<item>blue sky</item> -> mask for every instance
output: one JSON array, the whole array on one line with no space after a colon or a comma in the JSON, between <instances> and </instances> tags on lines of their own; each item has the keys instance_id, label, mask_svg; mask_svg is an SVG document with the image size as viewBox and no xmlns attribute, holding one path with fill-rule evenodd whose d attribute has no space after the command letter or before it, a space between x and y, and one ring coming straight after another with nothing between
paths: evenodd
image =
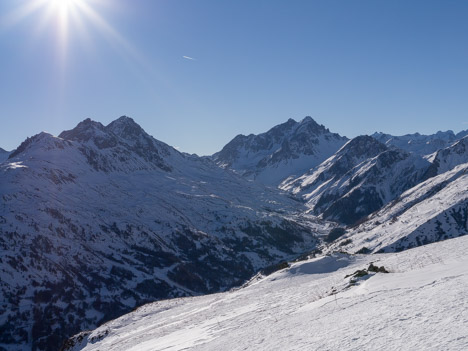
<instances>
[{"instance_id":1,"label":"blue sky","mask_svg":"<svg viewBox=\"0 0 468 351\"><path fill-rule=\"evenodd\" d=\"M212 0L70 0L69 19L73 8L80 9L65 28L57 0L0 0L0 147L12 150L25 138L44 130L56 135L88 117L106 124L122 115L132 116L150 135L184 151L204 155L216 152L237 134L260 133L290 118L299 120L308 114L331 130L349 137L381 131L396 134L415 132L428 133L450 129L456 132L468 127L468 1L434 0L362 0L284 1L264 0L234 1ZM43 4L27 15L22 12L34 2Z\"/></svg>"}]
</instances>

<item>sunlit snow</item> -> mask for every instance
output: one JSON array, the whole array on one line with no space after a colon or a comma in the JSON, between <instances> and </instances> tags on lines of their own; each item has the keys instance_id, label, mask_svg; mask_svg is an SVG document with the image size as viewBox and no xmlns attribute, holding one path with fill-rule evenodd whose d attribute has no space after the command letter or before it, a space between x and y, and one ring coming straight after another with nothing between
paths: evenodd
<instances>
[{"instance_id":1,"label":"sunlit snow","mask_svg":"<svg viewBox=\"0 0 468 351\"><path fill-rule=\"evenodd\" d=\"M207 296L163 301L147 305L134 312L104 325L90 334L83 334L83 343L75 346L74 350L294 350L466 350L468 346L468 281L467 258L468 237L461 237L398 253L375 255L354 255L336 254L297 263L290 268L276 273L235 291ZM361 278L344 277L358 270L367 268L371 261L386 268L390 273L372 273Z\"/></svg>"}]
</instances>

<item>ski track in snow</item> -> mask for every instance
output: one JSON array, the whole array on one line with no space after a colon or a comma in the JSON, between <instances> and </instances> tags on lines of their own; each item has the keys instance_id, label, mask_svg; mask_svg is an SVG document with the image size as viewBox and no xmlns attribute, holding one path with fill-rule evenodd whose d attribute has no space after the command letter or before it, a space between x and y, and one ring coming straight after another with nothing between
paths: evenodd
<instances>
[{"instance_id":1,"label":"ski track in snow","mask_svg":"<svg viewBox=\"0 0 468 351\"><path fill-rule=\"evenodd\" d=\"M335 254L293 264L290 268L273 274L244 288L229 292L199 297L168 300L146 305L127 315L103 325L87 337L88 345L76 345L73 350L149 350L357 350L468 350L468 258L465 253L468 248L468 237L461 237L397 253L374 255L355 255ZM368 267L370 261L389 270L389 274L378 273L361 278L355 286L347 287L351 279L344 276ZM108 333L100 341L92 343L91 338ZM331 294L334 288L339 293Z\"/></svg>"}]
</instances>

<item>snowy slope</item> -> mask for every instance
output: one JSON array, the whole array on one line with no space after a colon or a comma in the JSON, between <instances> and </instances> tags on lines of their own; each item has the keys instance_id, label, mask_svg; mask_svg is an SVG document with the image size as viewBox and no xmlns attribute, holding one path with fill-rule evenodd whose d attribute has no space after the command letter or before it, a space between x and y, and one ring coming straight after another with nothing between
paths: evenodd
<instances>
[{"instance_id":1,"label":"snowy slope","mask_svg":"<svg viewBox=\"0 0 468 351\"><path fill-rule=\"evenodd\" d=\"M123 314L144 303L160 299L221 291L241 283L261 268L311 249L317 244L316 234L327 232L327 225L301 213L304 209L301 204L273 190L248 181L230 171L219 168L210 160L183 154L148 135L131 118L123 117L106 126L88 119L57 137L43 132L23 142L0 167L0 266L0 347L10 350L24 349L43 350L57 349L65 338L79 331L95 327L105 321Z\"/></svg>"},{"instance_id":2,"label":"snowy slope","mask_svg":"<svg viewBox=\"0 0 468 351\"><path fill-rule=\"evenodd\" d=\"M400 136L395 136L383 133L375 133L371 136L388 146L392 146L420 155L428 155L448 146L454 142L468 135L468 131L462 131L456 134L450 130L445 132L440 131L431 135L424 135L417 133Z\"/></svg>"},{"instance_id":3,"label":"snowy slope","mask_svg":"<svg viewBox=\"0 0 468 351\"><path fill-rule=\"evenodd\" d=\"M317 124L311 117L307 117L299 122L290 119L284 123L276 126L264 133L257 135L252 134L248 136L238 135L219 152L212 156L213 160L222 167L232 169L250 179L254 179L260 182L271 185L277 185L284 179L292 175L300 175L323 161L332 155L346 142L347 138L331 132L322 125Z\"/></svg>"},{"instance_id":4,"label":"snowy slope","mask_svg":"<svg viewBox=\"0 0 468 351\"><path fill-rule=\"evenodd\" d=\"M468 162L468 137L464 137L451 145L434 153L431 157L433 165L429 171L429 174L432 176L437 174L441 174L450 170L461 164Z\"/></svg>"},{"instance_id":5,"label":"snowy slope","mask_svg":"<svg viewBox=\"0 0 468 351\"><path fill-rule=\"evenodd\" d=\"M356 252L364 247L372 252L383 251L397 251L453 237L468 234L468 164L462 164L452 170L431 178L407 191L394 201L371 216L369 220L351 231L336 243L334 247L351 252ZM344 245L348 240L352 241Z\"/></svg>"},{"instance_id":6,"label":"snowy slope","mask_svg":"<svg viewBox=\"0 0 468 351\"><path fill-rule=\"evenodd\" d=\"M201 297L170 300L149 304L127 315L108 323L93 331L81 334L69 341L69 351L87 350L132 351L183 350L466 350L468 346L467 332L468 308L468 266L468 236L397 253L389 254L352 256L336 254L293 264L291 268L281 271L239 290ZM390 273L372 273L359 278L345 276L368 267L370 262L386 268Z\"/></svg>"},{"instance_id":7,"label":"snowy slope","mask_svg":"<svg viewBox=\"0 0 468 351\"><path fill-rule=\"evenodd\" d=\"M377 210L400 195L401 193L422 181L431 164L421 157L398 149L390 149L370 136L359 136L349 141L334 155L316 167L299 177L289 177L278 187L303 198L315 214L350 225Z\"/></svg>"}]
</instances>

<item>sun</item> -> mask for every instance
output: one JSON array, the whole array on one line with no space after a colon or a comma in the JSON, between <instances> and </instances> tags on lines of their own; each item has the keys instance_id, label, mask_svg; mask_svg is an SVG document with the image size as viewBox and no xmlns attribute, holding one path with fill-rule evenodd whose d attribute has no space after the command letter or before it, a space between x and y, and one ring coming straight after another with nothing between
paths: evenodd
<instances>
[{"instance_id":1,"label":"sun","mask_svg":"<svg viewBox=\"0 0 468 351\"><path fill-rule=\"evenodd\" d=\"M78 3L82 1L78 0L46 0L50 5L51 6L61 9L67 9L71 7L76 5Z\"/></svg>"},{"instance_id":2,"label":"sun","mask_svg":"<svg viewBox=\"0 0 468 351\"><path fill-rule=\"evenodd\" d=\"M93 8L96 2L103 2L100 0L22 0L11 12L0 15L0 29L8 28L13 26L20 22L26 21L30 18L35 21L36 26L33 31L36 38L39 34L46 33L51 38L56 40L61 53L64 54L71 38L84 37L90 27L95 27L101 25L99 22L106 23L103 19Z\"/></svg>"},{"instance_id":3,"label":"sun","mask_svg":"<svg viewBox=\"0 0 468 351\"><path fill-rule=\"evenodd\" d=\"M54 18L60 22L61 31L67 31L69 25L70 17L83 16L83 11L87 9L88 4L86 4L86 0L38 0L42 3L42 7L48 12L48 17L51 18L56 17Z\"/></svg>"},{"instance_id":4,"label":"sun","mask_svg":"<svg viewBox=\"0 0 468 351\"><path fill-rule=\"evenodd\" d=\"M69 58L68 51L79 46L86 49L94 49L93 41L102 38L110 44L113 49L127 61L136 66L142 71L149 71L151 66L140 52L117 31L111 25L101 13L105 13L104 9L107 10L115 8L117 2L112 0L18 0L18 5L7 13L0 13L0 34L5 30L14 26L21 22L36 23L31 33L35 41L42 35L55 42L56 55L59 61L59 67L64 73ZM95 34L100 34L97 38Z\"/></svg>"},{"instance_id":5,"label":"sun","mask_svg":"<svg viewBox=\"0 0 468 351\"><path fill-rule=\"evenodd\" d=\"M75 10L77 6L79 6L82 1L83 0L46 0L46 4L54 11L60 16L64 16L68 15L69 12Z\"/></svg>"},{"instance_id":6,"label":"sun","mask_svg":"<svg viewBox=\"0 0 468 351\"><path fill-rule=\"evenodd\" d=\"M9 13L0 14L0 27L10 27L17 24L17 23L25 20L29 17L36 17L40 16L41 20L40 30L41 29L54 22L60 25L59 32L67 31L72 22L78 22L95 13L91 6L95 0L25 0L20 2L19 1L19 6Z\"/></svg>"}]
</instances>

